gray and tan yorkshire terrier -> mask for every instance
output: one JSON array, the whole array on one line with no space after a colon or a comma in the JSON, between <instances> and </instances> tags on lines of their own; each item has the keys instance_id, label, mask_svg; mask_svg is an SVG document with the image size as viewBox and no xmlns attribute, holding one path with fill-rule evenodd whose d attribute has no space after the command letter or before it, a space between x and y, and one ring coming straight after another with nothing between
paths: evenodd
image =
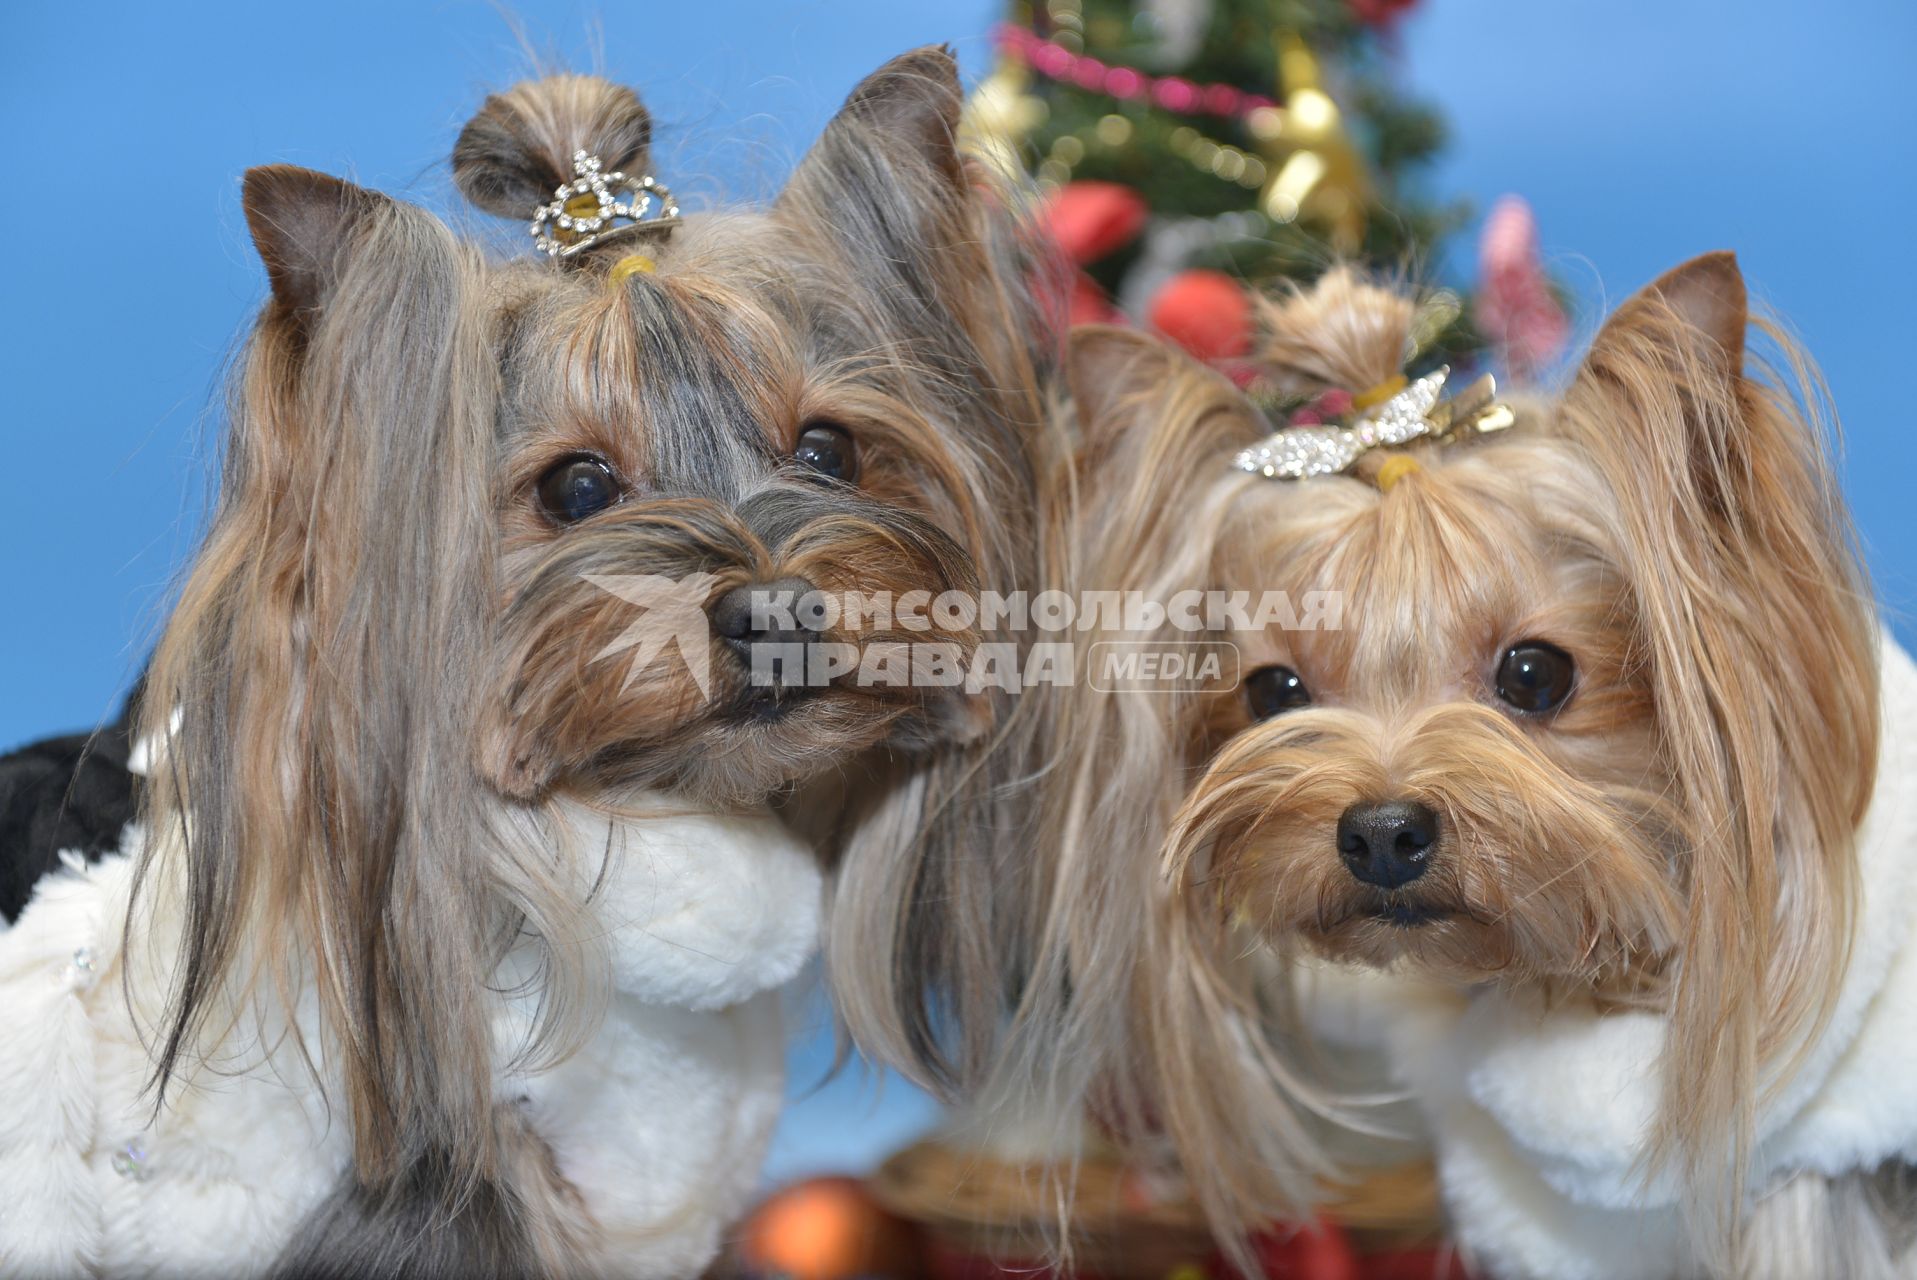
<instances>
[{"instance_id":1,"label":"gray and tan yorkshire terrier","mask_svg":"<svg viewBox=\"0 0 1917 1280\"><path fill-rule=\"evenodd\" d=\"M479 207L532 223L542 255L490 258L422 209L320 174L276 165L246 175L244 210L272 286L235 381L217 507L144 686L143 813L119 853L48 875L0 940L0 1273L28 1275L697 1276L748 1194L782 1094L775 995L814 950L822 894L820 852L772 813L781 804L822 839L860 949L834 949L854 1018L929 1045L917 976L950 965L960 943L943 869L992 856L994 774L1016 722L1000 692L754 676L754 655L842 638L755 605L755 592L905 594L1019 587L1032 570L1044 341L1008 196L956 149L959 90L949 54L924 49L891 62L858 87L770 208L680 215L648 170L649 117L631 91L589 76L550 76L489 99L458 140L453 174ZM846 643L897 639L882 620ZM982 638L963 627L941 637L965 650Z\"/></svg>"},{"instance_id":2,"label":"gray and tan yorkshire terrier","mask_svg":"<svg viewBox=\"0 0 1917 1280\"><path fill-rule=\"evenodd\" d=\"M1917 1088L1905 1064L1917 1041L1917 947L1909 944L1917 827L1908 781L1917 767L1917 670L1878 626L1831 467L1814 372L1774 326L1755 326L1782 359L1768 366L1747 349L1746 287L1731 255L1712 253L1674 269L1611 314L1559 396L1507 405L1404 368L1418 301L1339 271L1270 308L1266 361L1281 390L1305 399L1334 388L1357 394L1351 418L1272 431L1220 381L1118 334L1079 338L1073 359L1104 397L1111 492L1083 541L1129 561L1140 585L1341 593L1339 626L1228 632L1242 675L1164 697L1080 693L1066 737L1119 744L1060 784L1065 817L1048 839L1061 885L1083 884L1130 830L1154 847L1109 870L1139 927L1120 943L1109 906L1063 889L1043 945L1093 998L1063 1019L1129 1088L1134 1123L1169 1137L1196 1192L1227 1232L1300 1204L1327 1163L1311 1115L1341 1083L1316 1070L1314 1038L1372 1050L1422 1114L1455 1236L1485 1274L1518 1277L1909 1275L1917 1272Z\"/></svg>"}]
</instances>

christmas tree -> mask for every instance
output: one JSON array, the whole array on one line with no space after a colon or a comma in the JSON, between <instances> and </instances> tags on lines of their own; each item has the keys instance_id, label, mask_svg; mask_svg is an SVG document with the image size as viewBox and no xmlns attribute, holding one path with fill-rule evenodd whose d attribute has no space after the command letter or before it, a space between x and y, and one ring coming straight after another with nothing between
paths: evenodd
<instances>
[{"instance_id":1,"label":"christmas tree","mask_svg":"<svg viewBox=\"0 0 1917 1280\"><path fill-rule=\"evenodd\" d=\"M1016 3L998 35L999 62L973 96L967 124L976 140L1000 163L1030 172L1046 199L1046 226L1080 271L1070 310L1075 321L1140 319L1229 370L1252 344L1249 291L1310 279L1340 259L1428 285L1440 282L1442 243L1470 220L1469 207L1429 197L1424 172L1445 141L1439 116L1399 91L1392 25L1417 0L1046 0ZM1506 364L1520 366L1551 354L1561 336L1562 315L1539 271L1526 211L1502 209L1486 268L1491 336ZM1467 359L1483 345L1469 298L1441 292L1427 350L1433 358Z\"/></svg>"}]
</instances>

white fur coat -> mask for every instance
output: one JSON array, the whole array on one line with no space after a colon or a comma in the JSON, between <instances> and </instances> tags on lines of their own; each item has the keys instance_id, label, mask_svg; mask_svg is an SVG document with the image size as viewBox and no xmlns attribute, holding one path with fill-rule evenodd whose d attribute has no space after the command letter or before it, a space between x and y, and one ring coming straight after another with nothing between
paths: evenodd
<instances>
[{"instance_id":1,"label":"white fur coat","mask_svg":"<svg viewBox=\"0 0 1917 1280\"><path fill-rule=\"evenodd\" d=\"M269 1267L298 1224L338 1183L350 1160L349 1134L284 1040L255 1032L230 1048L232 1061L175 1090L157 1116L141 1091L151 1072L143 1035L156 1026L166 977L120 945L140 833L130 828L122 854L45 879L13 928L0 927L0 1276L255 1275ZM660 1278L696 1276L716 1253L720 1230L744 1208L782 1101L783 1049L776 989L797 973L815 948L822 884L814 856L770 817L678 816L619 821L574 805L564 819L605 849L609 824L617 854L593 908L611 943L614 993L604 1023L580 1053L546 1072L498 1075L497 1096L520 1101L591 1216L614 1274ZM501 997L495 1022L501 1063L523 1042L537 992ZM527 956L510 955L497 987L510 993ZM142 921L163 943L169 922ZM292 1015L310 1029L310 1008Z\"/></svg>"},{"instance_id":2,"label":"white fur coat","mask_svg":"<svg viewBox=\"0 0 1917 1280\"><path fill-rule=\"evenodd\" d=\"M1318 971L1308 998L1315 1023L1335 1040L1373 1040L1420 1105L1435 1146L1444 1196L1458 1239L1493 1277L1583 1280L1688 1276L1701 1269L1670 1178L1645 1179L1641 1159L1660 1101L1658 1063L1667 1027L1658 1015L1547 1008L1533 999L1489 989L1462 998L1391 976ZM1861 904L1851 961L1829 1023L1800 1066L1757 1117L1752 1202L1759 1202L1798 1172L1841 1178L1893 1161L1917 1162L1917 947L1910 938L1917 915L1917 667L1886 635L1882 655L1883 734L1875 798L1859 837Z\"/></svg>"}]
</instances>

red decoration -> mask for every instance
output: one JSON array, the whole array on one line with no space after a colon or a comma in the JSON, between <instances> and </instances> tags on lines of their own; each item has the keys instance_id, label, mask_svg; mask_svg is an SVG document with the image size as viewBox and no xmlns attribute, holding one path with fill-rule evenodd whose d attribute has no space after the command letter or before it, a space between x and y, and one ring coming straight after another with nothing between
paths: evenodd
<instances>
[{"instance_id":1,"label":"red decoration","mask_svg":"<svg viewBox=\"0 0 1917 1280\"><path fill-rule=\"evenodd\" d=\"M1177 76L1153 77L1134 68L1109 65L1094 57L1073 52L1026 28L1005 23L997 29L997 43L1005 57L1024 64L1046 78L1122 100L1147 100L1164 109L1179 114L1205 114L1228 118L1242 118L1261 108L1277 108L1276 100L1261 94L1248 93L1227 83L1197 84ZM1390 3L1394 0L1366 0L1370 3Z\"/></svg>"},{"instance_id":2,"label":"red decoration","mask_svg":"<svg viewBox=\"0 0 1917 1280\"><path fill-rule=\"evenodd\" d=\"M1498 201L1487 219L1480 240L1480 284L1477 309L1479 325L1494 347L1496 358L1519 380L1530 379L1555 359L1567 342L1569 325L1563 310L1553 293L1541 264L1536 220L1528 204L1517 196L1505 196Z\"/></svg>"},{"instance_id":3,"label":"red decoration","mask_svg":"<svg viewBox=\"0 0 1917 1280\"><path fill-rule=\"evenodd\" d=\"M1355 16L1362 22L1375 28L1382 28L1390 25L1402 14L1415 7L1419 0L1350 0L1350 6Z\"/></svg>"},{"instance_id":4,"label":"red decoration","mask_svg":"<svg viewBox=\"0 0 1917 1280\"><path fill-rule=\"evenodd\" d=\"M1202 1262L1194 1258L1188 1271L1209 1280L1374 1280L1366 1259L1362 1259L1340 1227L1322 1221L1308 1230L1257 1236L1250 1244L1257 1271L1251 1278L1231 1267L1220 1254ZM1116 1280L1108 1273L1079 1266L1067 1274L1040 1258L982 1257L933 1238L926 1248L929 1280L1067 1280ZM1463 1275L1438 1266L1436 1252L1392 1256L1432 1262L1434 1269L1417 1280L1464 1280ZM1413 1273L1393 1273L1391 1280L1412 1280ZM1129 1276L1143 1274L1139 1268L1128 1268L1118 1274Z\"/></svg>"},{"instance_id":5,"label":"red decoration","mask_svg":"<svg viewBox=\"0 0 1917 1280\"><path fill-rule=\"evenodd\" d=\"M1140 233L1150 213L1145 199L1130 188L1110 182L1080 181L1066 184L1051 195L1041 216L1047 234L1075 264L1091 263L1124 246Z\"/></svg>"},{"instance_id":6,"label":"red decoration","mask_svg":"<svg viewBox=\"0 0 1917 1280\"><path fill-rule=\"evenodd\" d=\"M740 1228L739 1259L748 1274L778 1277L782 1280L865 1280L870 1277L912 1277L921 1273L920 1246L914 1229L880 1207L860 1181L849 1177L819 1177L796 1183L771 1195L753 1211Z\"/></svg>"},{"instance_id":7,"label":"red decoration","mask_svg":"<svg viewBox=\"0 0 1917 1280\"><path fill-rule=\"evenodd\" d=\"M1310 1229L1287 1236L1261 1236L1251 1244L1258 1253L1258 1264L1266 1280L1358 1280L1363 1272L1357 1262L1357 1253L1344 1233L1331 1223L1320 1223Z\"/></svg>"},{"instance_id":8,"label":"red decoration","mask_svg":"<svg viewBox=\"0 0 1917 1280\"><path fill-rule=\"evenodd\" d=\"M1434 1246L1381 1252L1368 1255L1363 1259L1362 1280L1473 1280L1473 1275L1455 1248Z\"/></svg>"},{"instance_id":9,"label":"red decoration","mask_svg":"<svg viewBox=\"0 0 1917 1280\"><path fill-rule=\"evenodd\" d=\"M1354 404L1351 393L1341 388L1330 388L1323 392L1310 403L1292 412L1288 420L1288 426L1313 426L1340 422L1353 412Z\"/></svg>"},{"instance_id":10,"label":"red decoration","mask_svg":"<svg viewBox=\"0 0 1917 1280\"><path fill-rule=\"evenodd\" d=\"M1149 305L1147 318L1151 326L1203 361L1214 362L1231 361L1250 351L1252 336L1252 305L1244 287L1230 275L1213 270L1189 270L1174 276L1159 290Z\"/></svg>"}]
</instances>

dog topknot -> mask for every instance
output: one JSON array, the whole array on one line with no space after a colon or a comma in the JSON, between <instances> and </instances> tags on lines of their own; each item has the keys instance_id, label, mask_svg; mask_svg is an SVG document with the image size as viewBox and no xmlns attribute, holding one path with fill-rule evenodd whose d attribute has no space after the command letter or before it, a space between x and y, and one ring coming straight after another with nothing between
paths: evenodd
<instances>
[{"instance_id":1,"label":"dog topknot","mask_svg":"<svg viewBox=\"0 0 1917 1280\"><path fill-rule=\"evenodd\" d=\"M1254 357L1280 394L1306 396L1334 387L1358 392L1388 380L1402 370L1418 303L1412 292L1367 280L1346 266L1330 269L1312 285L1299 287L1279 296L1258 298L1260 340Z\"/></svg>"},{"instance_id":2,"label":"dog topknot","mask_svg":"<svg viewBox=\"0 0 1917 1280\"><path fill-rule=\"evenodd\" d=\"M582 150L599 158L605 171L647 172L651 131L651 115L631 89L591 75L557 74L520 83L488 98L460 134L453 151L453 173L460 190L478 207L504 217L529 218L536 207L551 199L556 188L574 177L573 156Z\"/></svg>"}]
</instances>

